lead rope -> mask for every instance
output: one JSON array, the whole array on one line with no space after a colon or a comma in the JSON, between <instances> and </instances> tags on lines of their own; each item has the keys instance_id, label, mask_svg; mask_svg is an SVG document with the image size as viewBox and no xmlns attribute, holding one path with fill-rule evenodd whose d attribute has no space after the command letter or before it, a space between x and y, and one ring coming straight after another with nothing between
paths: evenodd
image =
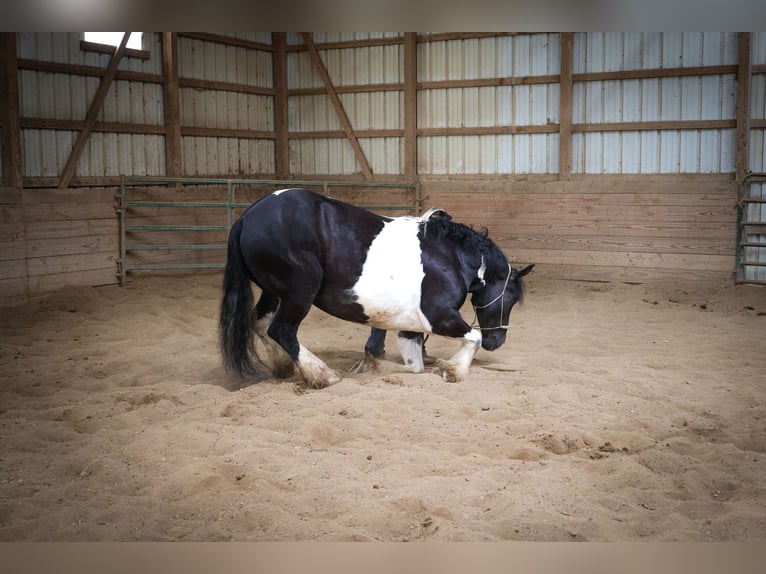
<instances>
[{"instance_id":1,"label":"lead rope","mask_svg":"<svg viewBox=\"0 0 766 574\"><path fill-rule=\"evenodd\" d=\"M508 329L509 325L502 325L502 318L504 307L504 301L501 300L500 323L498 326L494 327L485 328L478 325L476 310L481 308L482 309L488 307L504 296L508 284L512 273L512 269L510 263L508 265L508 273L503 288L498 296L488 303L480 306L472 305L474 309L474 318L471 327L474 328L478 327L481 330Z\"/></svg>"}]
</instances>

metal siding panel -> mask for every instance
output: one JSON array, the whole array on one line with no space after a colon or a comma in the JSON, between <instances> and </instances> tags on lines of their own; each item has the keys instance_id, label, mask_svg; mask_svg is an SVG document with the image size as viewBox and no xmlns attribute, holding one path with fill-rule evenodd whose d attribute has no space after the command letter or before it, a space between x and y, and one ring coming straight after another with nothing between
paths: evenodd
<instances>
[{"instance_id":1,"label":"metal siding panel","mask_svg":"<svg viewBox=\"0 0 766 574\"><path fill-rule=\"evenodd\" d=\"M480 125L479 100L479 88L466 88L462 90L463 102L462 113L463 115L462 120L464 126L474 127Z\"/></svg>"},{"instance_id":2,"label":"metal siding panel","mask_svg":"<svg viewBox=\"0 0 766 574\"><path fill-rule=\"evenodd\" d=\"M480 136L479 141L479 154L480 160L479 171L483 174L494 174L498 173L497 140L497 136L491 135Z\"/></svg>"},{"instance_id":3,"label":"metal siding panel","mask_svg":"<svg viewBox=\"0 0 766 574\"><path fill-rule=\"evenodd\" d=\"M480 172L479 137L471 135L473 136L466 136L462 138L463 160L463 173L470 174L476 174Z\"/></svg>"},{"instance_id":4,"label":"metal siding panel","mask_svg":"<svg viewBox=\"0 0 766 574\"><path fill-rule=\"evenodd\" d=\"M703 37L701 32L684 32L682 35L682 67L693 67L702 65Z\"/></svg>"},{"instance_id":5,"label":"metal siding panel","mask_svg":"<svg viewBox=\"0 0 766 574\"><path fill-rule=\"evenodd\" d=\"M665 32L662 36L663 40L662 47L662 67L667 68L674 68L683 66L683 35L679 32Z\"/></svg>"},{"instance_id":6,"label":"metal siding panel","mask_svg":"<svg viewBox=\"0 0 766 574\"><path fill-rule=\"evenodd\" d=\"M632 122L641 120L641 80L626 80L622 82L622 121Z\"/></svg>"},{"instance_id":7,"label":"metal siding panel","mask_svg":"<svg viewBox=\"0 0 766 574\"><path fill-rule=\"evenodd\" d=\"M641 164L640 173L648 174L659 173L659 145L660 147L659 134L656 130L649 132L642 132L640 136L641 140Z\"/></svg>"},{"instance_id":8,"label":"metal siding panel","mask_svg":"<svg viewBox=\"0 0 766 574\"><path fill-rule=\"evenodd\" d=\"M603 173L603 133L585 133L585 173L592 174L599 174Z\"/></svg>"},{"instance_id":9,"label":"metal siding panel","mask_svg":"<svg viewBox=\"0 0 766 574\"><path fill-rule=\"evenodd\" d=\"M480 78L493 78L499 76L497 69L497 38L483 38L478 41L478 59L477 72L476 76Z\"/></svg>"},{"instance_id":10,"label":"metal siding panel","mask_svg":"<svg viewBox=\"0 0 766 574\"><path fill-rule=\"evenodd\" d=\"M549 172L548 159L549 155L547 134L532 134L530 137L530 171L533 173L540 174Z\"/></svg>"},{"instance_id":11,"label":"metal siding panel","mask_svg":"<svg viewBox=\"0 0 766 574\"><path fill-rule=\"evenodd\" d=\"M519 174L522 173L530 173L530 136L526 134L518 134L513 136L513 152L514 160L513 173Z\"/></svg>"},{"instance_id":12,"label":"metal siding panel","mask_svg":"<svg viewBox=\"0 0 766 574\"><path fill-rule=\"evenodd\" d=\"M513 125L530 125L530 86L513 86Z\"/></svg>"},{"instance_id":13,"label":"metal siding panel","mask_svg":"<svg viewBox=\"0 0 766 574\"><path fill-rule=\"evenodd\" d=\"M572 50L573 62L573 73L577 74L581 73L585 73L586 69L587 55L587 39L588 33L573 33L573 40Z\"/></svg>"},{"instance_id":14,"label":"metal siding panel","mask_svg":"<svg viewBox=\"0 0 766 574\"><path fill-rule=\"evenodd\" d=\"M619 32L604 33L604 71L616 71L624 69L623 64L623 57L624 43L623 34Z\"/></svg>"},{"instance_id":15,"label":"metal siding panel","mask_svg":"<svg viewBox=\"0 0 766 574\"><path fill-rule=\"evenodd\" d=\"M663 45L662 32L645 32L643 35L642 69L652 69L661 67L662 63L662 49Z\"/></svg>"},{"instance_id":16,"label":"metal siding panel","mask_svg":"<svg viewBox=\"0 0 766 574\"><path fill-rule=\"evenodd\" d=\"M673 131L669 130L660 132L660 173L678 173L679 169L679 135L678 131Z\"/></svg>"},{"instance_id":17,"label":"metal siding panel","mask_svg":"<svg viewBox=\"0 0 766 574\"><path fill-rule=\"evenodd\" d=\"M677 120L681 119L680 115L681 111L681 78L663 78L660 80L661 94L661 115L660 119L665 120Z\"/></svg>"},{"instance_id":18,"label":"metal siding panel","mask_svg":"<svg viewBox=\"0 0 766 574\"><path fill-rule=\"evenodd\" d=\"M708 77L702 77L700 83L700 94L701 98L700 105L700 118L704 120L709 119L721 119L721 89L722 81L720 76L710 76Z\"/></svg>"},{"instance_id":19,"label":"metal siding panel","mask_svg":"<svg viewBox=\"0 0 766 574\"><path fill-rule=\"evenodd\" d=\"M548 64L546 74L560 74L560 34L556 33L547 34L548 58Z\"/></svg>"},{"instance_id":20,"label":"metal siding panel","mask_svg":"<svg viewBox=\"0 0 766 574\"><path fill-rule=\"evenodd\" d=\"M496 137L497 155L497 173L506 174L514 173L514 161L513 140L513 136L509 135L500 135Z\"/></svg>"},{"instance_id":21,"label":"metal siding panel","mask_svg":"<svg viewBox=\"0 0 766 574\"><path fill-rule=\"evenodd\" d=\"M517 76L521 76L530 75L530 50L529 46L530 42L529 36L514 36L513 65L513 71L512 75Z\"/></svg>"},{"instance_id":22,"label":"metal siding panel","mask_svg":"<svg viewBox=\"0 0 766 574\"><path fill-rule=\"evenodd\" d=\"M474 79L480 77L480 63L479 50L480 48L478 39L467 39L462 42L462 49L463 53L462 62L462 79Z\"/></svg>"},{"instance_id":23,"label":"metal siding panel","mask_svg":"<svg viewBox=\"0 0 766 574\"><path fill-rule=\"evenodd\" d=\"M720 168L720 135L718 130L702 130L700 134L699 173L717 173Z\"/></svg>"},{"instance_id":24,"label":"metal siding panel","mask_svg":"<svg viewBox=\"0 0 766 574\"><path fill-rule=\"evenodd\" d=\"M622 138L620 132L605 132L602 139L603 155L603 173L610 174L619 174L622 170L621 140Z\"/></svg>"},{"instance_id":25,"label":"metal siding panel","mask_svg":"<svg viewBox=\"0 0 766 574\"><path fill-rule=\"evenodd\" d=\"M679 133L679 171L682 173L699 173L699 147L700 143L698 130L686 130Z\"/></svg>"},{"instance_id":26,"label":"metal siding panel","mask_svg":"<svg viewBox=\"0 0 766 574\"><path fill-rule=\"evenodd\" d=\"M572 159L571 172L579 174L584 173L585 169L585 165L584 161L585 155L585 133L572 133L572 142L571 146L572 150Z\"/></svg>"},{"instance_id":27,"label":"metal siding panel","mask_svg":"<svg viewBox=\"0 0 766 574\"><path fill-rule=\"evenodd\" d=\"M622 133L621 150L621 173L635 174L640 173L641 165L641 143L640 132L636 131L627 131Z\"/></svg>"},{"instance_id":28,"label":"metal siding panel","mask_svg":"<svg viewBox=\"0 0 766 574\"><path fill-rule=\"evenodd\" d=\"M461 41L450 41L446 43L446 71L447 79L457 80L463 78L462 45Z\"/></svg>"},{"instance_id":29,"label":"metal siding panel","mask_svg":"<svg viewBox=\"0 0 766 574\"><path fill-rule=\"evenodd\" d=\"M462 104L463 99L462 94L462 89L456 88L446 90L446 123L448 127L460 127L463 125Z\"/></svg>"},{"instance_id":30,"label":"metal siding panel","mask_svg":"<svg viewBox=\"0 0 766 574\"><path fill-rule=\"evenodd\" d=\"M592 32L587 34L586 51L586 57L585 72L604 72L604 34Z\"/></svg>"},{"instance_id":31,"label":"metal siding panel","mask_svg":"<svg viewBox=\"0 0 766 574\"><path fill-rule=\"evenodd\" d=\"M585 94L586 83L577 82L573 84L572 95L572 123L581 123L585 122L586 99Z\"/></svg>"},{"instance_id":32,"label":"metal siding panel","mask_svg":"<svg viewBox=\"0 0 766 574\"><path fill-rule=\"evenodd\" d=\"M640 69L643 56L642 50L643 40L643 34L639 32L625 32L623 35L623 70L635 70Z\"/></svg>"},{"instance_id":33,"label":"metal siding panel","mask_svg":"<svg viewBox=\"0 0 766 574\"><path fill-rule=\"evenodd\" d=\"M508 36L506 37L501 37L496 39L496 71L499 77L509 77L513 75L514 47L514 42L513 37Z\"/></svg>"},{"instance_id":34,"label":"metal siding panel","mask_svg":"<svg viewBox=\"0 0 766 574\"><path fill-rule=\"evenodd\" d=\"M514 108L514 92L512 87L508 86L504 86L493 89L496 95L496 119L497 125L503 126L512 125L515 111Z\"/></svg>"},{"instance_id":35,"label":"metal siding panel","mask_svg":"<svg viewBox=\"0 0 766 574\"><path fill-rule=\"evenodd\" d=\"M721 166L720 173L734 173L735 171L736 160L735 147L735 137L736 131L733 129L721 130Z\"/></svg>"},{"instance_id":36,"label":"metal siding panel","mask_svg":"<svg viewBox=\"0 0 766 574\"><path fill-rule=\"evenodd\" d=\"M496 106L496 94L497 88L491 87L483 87L476 90L476 94L475 125L482 126L494 126L499 125L497 121Z\"/></svg>"}]
</instances>

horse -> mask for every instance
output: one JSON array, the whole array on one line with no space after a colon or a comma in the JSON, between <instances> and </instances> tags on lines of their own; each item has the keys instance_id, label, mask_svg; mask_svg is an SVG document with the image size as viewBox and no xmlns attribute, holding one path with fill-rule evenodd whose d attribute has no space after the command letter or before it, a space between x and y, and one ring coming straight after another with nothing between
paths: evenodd
<instances>
[{"instance_id":1,"label":"horse","mask_svg":"<svg viewBox=\"0 0 766 574\"><path fill-rule=\"evenodd\" d=\"M371 369L376 369L377 361L375 360L385 355L385 339L388 332L384 329L380 329L376 327L371 327L370 334L364 347L364 357L353 365L349 371L353 373L365 372ZM422 362L427 358L423 333L399 332L397 339L398 346L401 349L403 345L420 345L422 349ZM437 207L432 207L420 216L422 220L435 219L439 219L451 221L452 217L443 208ZM419 373L417 363L409 366Z\"/></svg>"},{"instance_id":2,"label":"horse","mask_svg":"<svg viewBox=\"0 0 766 574\"><path fill-rule=\"evenodd\" d=\"M219 343L225 370L241 377L258 373L252 355L277 378L286 378L298 372L307 388L322 388L341 380L338 374L297 340L297 330L313 305L337 318L383 329L414 333L430 333L462 340L459 350L449 359L438 363L443 379L454 383L465 379L479 346L491 352L505 343L511 309L523 296L523 277L533 269L533 263L520 270L514 269L499 248L488 238L463 225L443 220L425 220L415 216L388 217L300 188L288 188L266 195L247 208L230 228L223 279L219 321ZM422 365L422 346L405 344L401 350L405 365ZM468 325L459 312L469 292L479 326ZM258 302L254 302L253 283L262 290ZM262 352L255 350L256 338L261 342Z\"/></svg>"}]
</instances>

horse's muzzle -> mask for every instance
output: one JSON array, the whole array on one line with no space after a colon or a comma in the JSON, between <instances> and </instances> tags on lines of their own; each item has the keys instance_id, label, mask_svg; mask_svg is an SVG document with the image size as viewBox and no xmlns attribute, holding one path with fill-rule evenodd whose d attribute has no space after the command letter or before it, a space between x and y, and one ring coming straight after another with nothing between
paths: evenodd
<instances>
[{"instance_id":1,"label":"horse's muzzle","mask_svg":"<svg viewBox=\"0 0 766 574\"><path fill-rule=\"evenodd\" d=\"M481 347L488 351L492 351L503 345L506 339L506 333L505 329L500 329L496 330L483 332Z\"/></svg>"}]
</instances>

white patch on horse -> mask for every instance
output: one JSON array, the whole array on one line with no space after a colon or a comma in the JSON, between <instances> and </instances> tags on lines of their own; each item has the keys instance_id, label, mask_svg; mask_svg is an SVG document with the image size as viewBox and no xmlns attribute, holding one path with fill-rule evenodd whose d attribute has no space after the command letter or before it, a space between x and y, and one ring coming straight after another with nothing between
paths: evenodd
<instances>
[{"instance_id":1,"label":"white patch on horse","mask_svg":"<svg viewBox=\"0 0 766 574\"><path fill-rule=\"evenodd\" d=\"M401 336L397 336L397 342L404 364L414 373L421 373L424 369L424 365L422 353L422 344L420 339L411 339Z\"/></svg>"},{"instance_id":2,"label":"white patch on horse","mask_svg":"<svg viewBox=\"0 0 766 574\"><path fill-rule=\"evenodd\" d=\"M419 239L417 235L421 219L413 217L398 217L386 222L380 233L371 243L361 274L351 292L369 318L368 323L379 328L402 331L431 332L431 325L420 309L421 285L424 276Z\"/></svg>"},{"instance_id":3,"label":"white patch on horse","mask_svg":"<svg viewBox=\"0 0 766 574\"><path fill-rule=\"evenodd\" d=\"M486 266L483 255L482 254L481 264L478 270L477 275L478 279L481 281L482 285L486 285L486 282L484 278L484 274L486 270Z\"/></svg>"},{"instance_id":4,"label":"white patch on horse","mask_svg":"<svg viewBox=\"0 0 766 574\"><path fill-rule=\"evenodd\" d=\"M341 381L341 378L320 359L299 343L299 351L298 360L296 366L300 374L307 385L312 388L323 388Z\"/></svg>"},{"instance_id":5,"label":"white patch on horse","mask_svg":"<svg viewBox=\"0 0 766 574\"><path fill-rule=\"evenodd\" d=\"M297 188L287 188L283 189L275 190L276 191L272 192L272 195L277 196L278 196L287 191L289 191Z\"/></svg>"}]
</instances>

